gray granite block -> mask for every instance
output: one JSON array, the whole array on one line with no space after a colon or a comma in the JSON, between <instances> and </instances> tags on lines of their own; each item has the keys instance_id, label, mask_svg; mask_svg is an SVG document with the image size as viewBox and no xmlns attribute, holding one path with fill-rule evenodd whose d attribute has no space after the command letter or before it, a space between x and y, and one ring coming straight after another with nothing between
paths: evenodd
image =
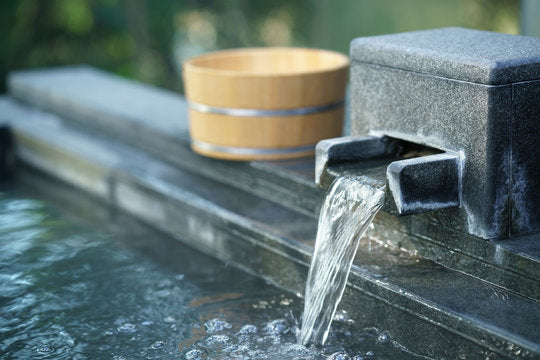
<instances>
[{"instance_id":1,"label":"gray granite block","mask_svg":"<svg viewBox=\"0 0 540 360\"><path fill-rule=\"evenodd\" d=\"M461 197L460 188L460 161L458 157L446 154L437 154L429 156L419 157L392 162L387 169L388 186L400 215L407 215L459 206Z\"/></svg>"},{"instance_id":2,"label":"gray granite block","mask_svg":"<svg viewBox=\"0 0 540 360\"><path fill-rule=\"evenodd\" d=\"M538 60L540 49L540 39L535 37L517 36L478 30L459 28L443 28L437 29L359 38L353 40L351 44L351 57L354 61L395 68L447 78L490 85L506 84L540 78L540 64Z\"/></svg>"},{"instance_id":3,"label":"gray granite block","mask_svg":"<svg viewBox=\"0 0 540 360\"><path fill-rule=\"evenodd\" d=\"M511 142L510 187L511 216L510 221L511 233L525 233L540 230L540 124L540 81L531 81L513 85L513 120L510 125Z\"/></svg>"},{"instance_id":4,"label":"gray granite block","mask_svg":"<svg viewBox=\"0 0 540 360\"><path fill-rule=\"evenodd\" d=\"M356 136L388 136L431 147L460 156L464 162L462 184L462 208L451 213L440 214L439 221L448 226L456 227L465 233L488 239L502 239L540 231L538 191L538 138L535 134L540 133L538 118L540 103L538 96L540 83L540 39L457 28L449 28L362 38L351 42L352 134Z\"/></svg>"},{"instance_id":5,"label":"gray granite block","mask_svg":"<svg viewBox=\"0 0 540 360\"><path fill-rule=\"evenodd\" d=\"M370 136L360 138L358 137L345 137L323 140L318 143L316 147L315 178L315 182L319 185L324 181L323 177L329 165L340 162L355 161L362 159L364 160L383 157L389 155L388 146L382 138Z\"/></svg>"}]
</instances>

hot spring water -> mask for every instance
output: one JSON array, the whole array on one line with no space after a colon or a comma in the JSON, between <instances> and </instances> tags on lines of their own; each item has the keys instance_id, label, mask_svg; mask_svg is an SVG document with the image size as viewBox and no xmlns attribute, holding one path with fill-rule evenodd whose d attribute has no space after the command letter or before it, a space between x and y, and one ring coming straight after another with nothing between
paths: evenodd
<instances>
[{"instance_id":1,"label":"hot spring water","mask_svg":"<svg viewBox=\"0 0 540 360\"><path fill-rule=\"evenodd\" d=\"M337 179L327 195L320 214L315 248L306 286L305 300L302 325L298 340L303 344L324 344L328 336L331 322L343 294L360 239L384 202L384 191L364 184L352 177L343 177Z\"/></svg>"},{"instance_id":2,"label":"hot spring water","mask_svg":"<svg viewBox=\"0 0 540 360\"><path fill-rule=\"evenodd\" d=\"M302 310L300 301L257 279L205 256L132 221L118 219L109 224L79 217L82 208L60 212L41 201L0 189L0 358L15 359L203 359L412 359L418 358L375 329L358 327L344 316L335 322L329 334L327 344L321 347L305 347L297 343L298 331L297 320ZM371 199L361 194L365 189L346 195L344 185L352 181L345 179L338 183L328 197L325 216L335 214L335 218L349 219L350 223L339 221L330 226L331 219L322 222L321 228L333 245L337 238L327 236L334 233L359 235L357 210L364 205L347 200L356 196ZM309 294L320 288L326 291L316 298L308 297L309 305L319 298L325 302L313 309L327 308L329 297L342 292L334 285L345 284L344 271L335 266L325 271L334 262L326 260L312 272L318 274L335 272L336 280L325 278L332 287L321 285L312 277ZM344 252L344 256L353 257L355 241ZM332 314L324 315L326 336ZM317 255L329 244L319 241ZM87 205L87 213L98 213L99 209ZM319 317L315 315L313 322L321 329ZM343 214L335 213L334 207L340 209Z\"/></svg>"}]
</instances>

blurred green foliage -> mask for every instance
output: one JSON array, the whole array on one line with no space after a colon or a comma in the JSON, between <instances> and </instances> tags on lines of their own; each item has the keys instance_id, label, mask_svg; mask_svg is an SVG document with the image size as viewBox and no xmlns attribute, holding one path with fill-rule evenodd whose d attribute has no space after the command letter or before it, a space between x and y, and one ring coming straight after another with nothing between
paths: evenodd
<instances>
[{"instance_id":1,"label":"blurred green foliage","mask_svg":"<svg viewBox=\"0 0 540 360\"><path fill-rule=\"evenodd\" d=\"M217 49L250 46L267 46L290 45L327 48L347 53L350 40L354 37L447 26L462 26L517 34L519 27L519 0L297 0L48 0L1 0L0 5L0 92L6 92L5 78L11 70L85 63L125 76L180 91L181 87L179 75L182 61L192 56Z\"/></svg>"}]
</instances>

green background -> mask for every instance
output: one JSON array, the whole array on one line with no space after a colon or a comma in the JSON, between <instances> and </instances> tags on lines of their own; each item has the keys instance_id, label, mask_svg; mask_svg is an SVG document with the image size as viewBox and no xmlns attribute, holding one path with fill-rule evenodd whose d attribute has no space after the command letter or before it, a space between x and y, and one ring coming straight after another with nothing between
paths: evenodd
<instances>
[{"instance_id":1,"label":"green background","mask_svg":"<svg viewBox=\"0 0 540 360\"><path fill-rule=\"evenodd\" d=\"M86 63L121 75L182 92L180 77L181 62L189 57L217 49L251 46L267 46L292 45L332 49L347 53L350 42L354 37L448 26L460 26L511 33L519 33L520 4L517 0L253 0L37 0L1 0L0 8L0 92L6 92L6 75L12 70Z\"/></svg>"}]
</instances>

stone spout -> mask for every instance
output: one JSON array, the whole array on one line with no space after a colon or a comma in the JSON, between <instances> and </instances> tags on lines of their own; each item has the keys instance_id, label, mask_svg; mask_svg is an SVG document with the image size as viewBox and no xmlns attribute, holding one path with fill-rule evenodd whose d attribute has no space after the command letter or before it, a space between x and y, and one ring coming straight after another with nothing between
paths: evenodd
<instances>
[{"instance_id":1,"label":"stone spout","mask_svg":"<svg viewBox=\"0 0 540 360\"><path fill-rule=\"evenodd\" d=\"M346 137L324 140L317 145L316 152L316 165L315 180L318 185L325 188L337 177L353 173L375 186L385 188L387 195L384 210L388 212L400 215L420 214L424 212L459 207L461 203L461 184L462 162L459 155L445 152L439 152L435 149L428 148L422 149L419 145L409 144L401 140L385 137L368 136L366 137Z\"/></svg>"}]
</instances>

